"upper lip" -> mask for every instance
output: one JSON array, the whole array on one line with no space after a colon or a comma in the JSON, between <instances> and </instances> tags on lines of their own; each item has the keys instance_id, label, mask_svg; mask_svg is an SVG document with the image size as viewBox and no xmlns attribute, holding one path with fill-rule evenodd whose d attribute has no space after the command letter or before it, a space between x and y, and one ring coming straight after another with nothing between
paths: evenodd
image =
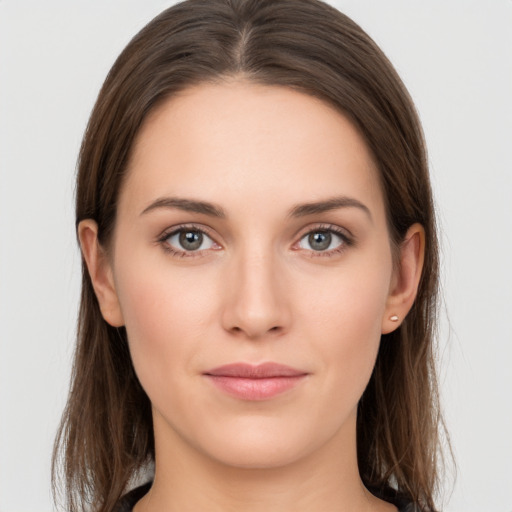
<instances>
[{"instance_id":1,"label":"upper lip","mask_svg":"<svg viewBox=\"0 0 512 512\"><path fill-rule=\"evenodd\" d=\"M292 377L306 375L307 372L285 365L273 362L270 362L256 365L245 363L235 363L223 365L207 371L205 375L215 376L236 377L240 378L257 379L281 377Z\"/></svg>"}]
</instances>

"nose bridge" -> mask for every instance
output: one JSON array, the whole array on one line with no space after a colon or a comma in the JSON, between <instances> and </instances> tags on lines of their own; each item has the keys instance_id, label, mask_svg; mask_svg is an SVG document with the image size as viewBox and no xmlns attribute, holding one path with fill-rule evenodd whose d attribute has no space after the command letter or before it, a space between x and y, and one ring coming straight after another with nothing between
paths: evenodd
<instances>
[{"instance_id":1,"label":"nose bridge","mask_svg":"<svg viewBox=\"0 0 512 512\"><path fill-rule=\"evenodd\" d=\"M271 332L282 332L287 328L290 318L278 257L270 245L256 242L239 249L230 264L228 281L229 291L224 313L224 327L232 332L242 332L250 338L256 338Z\"/></svg>"}]
</instances>

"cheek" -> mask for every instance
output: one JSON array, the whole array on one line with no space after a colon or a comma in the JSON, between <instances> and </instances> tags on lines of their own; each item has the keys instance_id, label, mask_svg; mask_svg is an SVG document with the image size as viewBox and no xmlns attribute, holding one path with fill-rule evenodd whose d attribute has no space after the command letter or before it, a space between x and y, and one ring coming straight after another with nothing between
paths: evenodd
<instances>
[{"instance_id":1,"label":"cheek","mask_svg":"<svg viewBox=\"0 0 512 512\"><path fill-rule=\"evenodd\" d=\"M323 282L324 286L312 288L312 282L308 288L316 291L301 294L304 298L301 307L301 314L297 315L301 323L300 329L307 333L307 338L313 341L323 364L326 377L326 389L350 395L349 399L358 400L370 378L380 344L382 319L385 310L391 276L391 257L377 262L365 262L342 269L329 279Z\"/></svg>"},{"instance_id":2,"label":"cheek","mask_svg":"<svg viewBox=\"0 0 512 512\"><path fill-rule=\"evenodd\" d=\"M212 299L212 289L216 289L214 283L207 281L206 276L198 277L197 282L191 282L189 274L157 261L148 264L146 260L144 265L118 265L117 282L117 290L125 322L132 359L137 374L141 383L151 397L160 390L169 388L169 384L178 385L181 381L180 376L193 372L194 356L198 346L204 338L205 330L210 318L214 316L215 303Z\"/></svg>"},{"instance_id":3,"label":"cheek","mask_svg":"<svg viewBox=\"0 0 512 512\"><path fill-rule=\"evenodd\" d=\"M294 296L300 298L302 313L297 317L318 324L318 329L333 329L341 338L350 335L352 339L360 331L362 340L367 337L362 334L368 332L375 332L380 335L381 320L386 307L391 277L391 258L381 258L381 262L372 262L370 258L360 261L355 264L342 266L319 280L317 275L298 283L301 289L294 292Z\"/></svg>"}]
</instances>

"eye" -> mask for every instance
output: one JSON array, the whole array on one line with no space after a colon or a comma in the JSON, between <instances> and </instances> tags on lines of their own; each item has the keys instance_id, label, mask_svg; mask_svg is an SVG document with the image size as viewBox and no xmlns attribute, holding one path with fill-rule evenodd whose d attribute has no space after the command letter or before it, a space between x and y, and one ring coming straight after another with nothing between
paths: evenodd
<instances>
[{"instance_id":1,"label":"eye","mask_svg":"<svg viewBox=\"0 0 512 512\"><path fill-rule=\"evenodd\" d=\"M196 228L181 228L175 230L169 234L164 235L160 241L165 242L167 249L173 252L183 254L191 252L197 252L210 249L216 249L220 247L205 232Z\"/></svg>"},{"instance_id":2,"label":"eye","mask_svg":"<svg viewBox=\"0 0 512 512\"><path fill-rule=\"evenodd\" d=\"M333 228L329 229L319 229L311 231L302 237L297 244L298 248L316 252L318 253L335 251L334 252L342 250L345 246L350 245L350 242L346 235L337 232Z\"/></svg>"}]
</instances>

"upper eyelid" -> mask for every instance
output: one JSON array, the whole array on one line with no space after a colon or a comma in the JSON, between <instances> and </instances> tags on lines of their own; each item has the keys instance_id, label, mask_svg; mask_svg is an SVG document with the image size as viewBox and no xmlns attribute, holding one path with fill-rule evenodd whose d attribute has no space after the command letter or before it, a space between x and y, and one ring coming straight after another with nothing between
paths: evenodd
<instances>
[{"instance_id":1,"label":"upper eyelid","mask_svg":"<svg viewBox=\"0 0 512 512\"><path fill-rule=\"evenodd\" d=\"M340 236L353 240L355 237L352 232L348 229L335 224L325 223L319 223L315 225L309 225L306 227L302 228L296 233L295 238L301 239L305 236L311 233L318 231L325 231L332 232Z\"/></svg>"},{"instance_id":2,"label":"upper eyelid","mask_svg":"<svg viewBox=\"0 0 512 512\"><path fill-rule=\"evenodd\" d=\"M159 241L163 241L173 235L179 232L188 230L193 231L198 231L206 235L217 243L219 243L215 240L215 236L212 234L211 229L206 226L199 224L189 224L185 223L166 228L161 233L157 238Z\"/></svg>"}]
</instances>

